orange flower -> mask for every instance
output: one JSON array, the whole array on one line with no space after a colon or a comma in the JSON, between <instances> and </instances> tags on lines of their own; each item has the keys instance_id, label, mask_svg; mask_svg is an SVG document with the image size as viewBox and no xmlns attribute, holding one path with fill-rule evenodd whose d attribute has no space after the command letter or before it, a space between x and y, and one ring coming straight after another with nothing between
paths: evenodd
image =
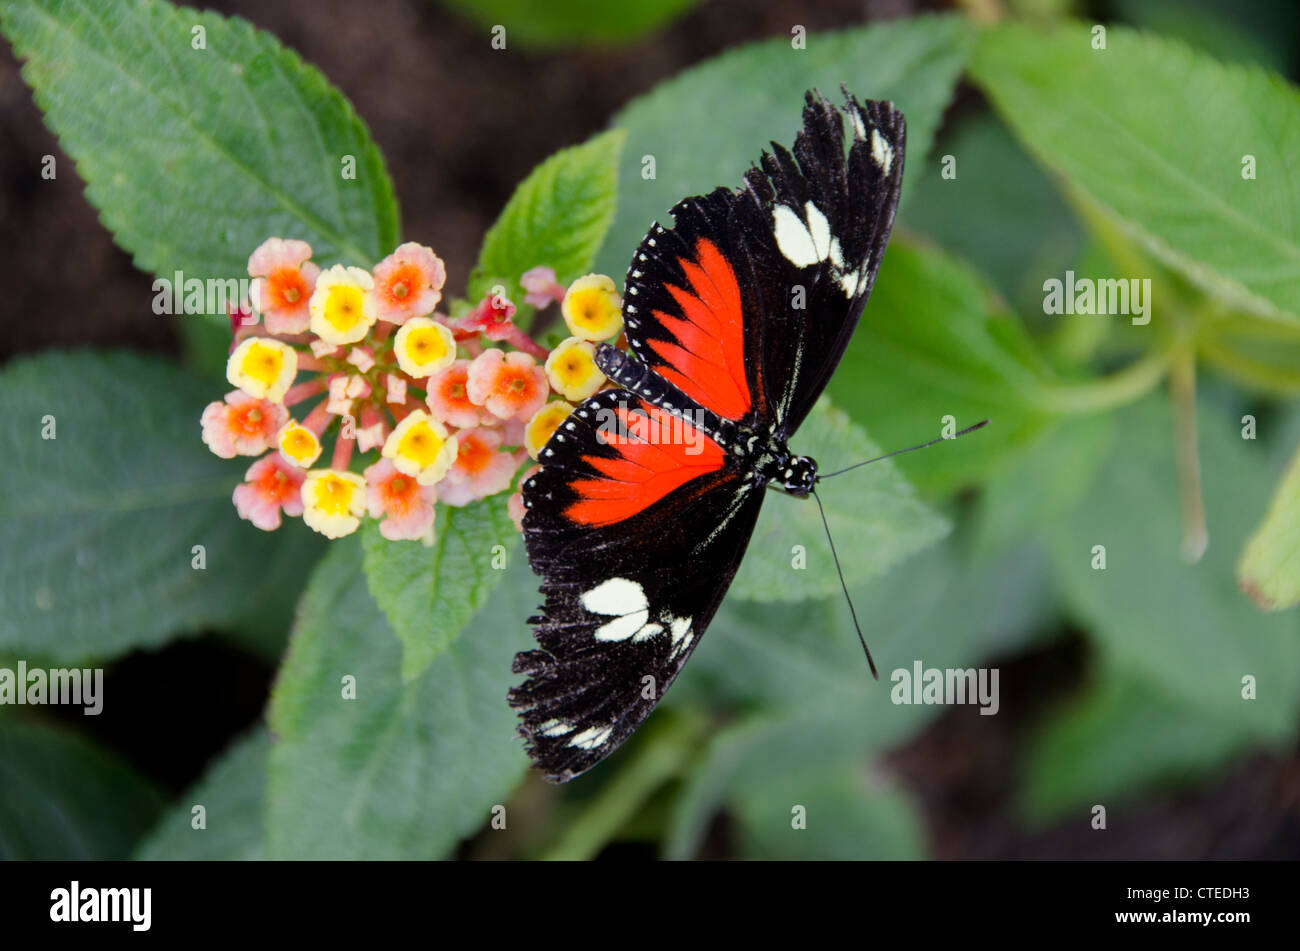
<instances>
[{"instance_id":1,"label":"orange flower","mask_svg":"<svg viewBox=\"0 0 1300 951\"><path fill-rule=\"evenodd\" d=\"M270 238L254 251L248 262L249 275L254 278L251 293L256 308L263 315L268 332L275 334L295 334L305 332L310 324L309 302L321 269L309 260L312 254L311 246L304 241Z\"/></svg>"},{"instance_id":2,"label":"orange flower","mask_svg":"<svg viewBox=\"0 0 1300 951\"><path fill-rule=\"evenodd\" d=\"M367 488L367 503L370 517L382 520L379 527L382 535L391 540L420 540L428 537L431 541L435 514L434 503L438 500L435 487L421 485L416 479L399 471L389 459L382 459L364 471Z\"/></svg>"},{"instance_id":3,"label":"orange flower","mask_svg":"<svg viewBox=\"0 0 1300 951\"><path fill-rule=\"evenodd\" d=\"M473 360L468 371L466 388L470 401L486 408L499 419L527 420L545 403L548 393L548 384L545 371L530 354L519 352L506 353L496 348L485 351Z\"/></svg>"},{"instance_id":4,"label":"orange flower","mask_svg":"<svg viewBox=\"0 0 1300 951\"><path fill-rule=\"evenodd\" d=\"M441 292L446 276L444 264L431 249L414 242L408 242L400 246L374 268L374 294L378 319L400 325L412 317L422 317L432 313L441 299Z\"/></svg>"},{"instance_id":5,"label":"orange flower","mask_svg":"<svg viewBox=\"0 0 1300 951\"><path fill-rule=\"evenodd\" d=\"M213 402L206 407L201 418L203 440L215 454L223 458L259 455L272 444L280 427L289 416L284 406L265 399L258 399L236 389L226 395L224 402Z\"/></svg>"},{"instance_id":6,"label":"orange flower","mask_svg":"<svg viewBox=\"0 0 1300 951\"><path fill-rule=\"evenodd\" d=\"M470 361L466 359L458 359L446 368L428 377L426 402L433 417L447 424L462 428L472 427L496 421L496 417L486 410L470 401L467 390L467 384Z\"/></svg>"},{"instance_id":7,"label":"orange flower","mask_svg":"<svg viewBox=\"0 0 1300 951\"><path fill-rule=\"evenodd\" d=\"M504 437L499 429L481 427L459 431L456 437L458 446L456 459L440 484L439 498L451 506L462 506L505 490L510 486L517 467L516 459L508 452L498 451Z\"/></svg>"},{"instance_id":8,"label":"orange flower","mask_svg":"<svg viewBox=\"0 0 1300 951\"><path fill-rule=\"evenodd\" d=\"M256 461L246 472L245 481L234 490L233 501L240 517L250 521L256 527L265 531L276 530L281 524L281 512L292 517L303 514L301 490L305 475L282 459L277 453L272 453Z\"/></svg>"}]
</instances>

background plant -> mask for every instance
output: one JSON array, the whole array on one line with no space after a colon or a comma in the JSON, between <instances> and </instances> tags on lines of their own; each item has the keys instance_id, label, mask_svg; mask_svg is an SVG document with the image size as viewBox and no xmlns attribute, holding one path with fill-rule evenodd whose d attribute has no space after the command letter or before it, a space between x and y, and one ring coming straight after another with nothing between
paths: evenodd
<instances>
[{"instance_id":1,"label":"background plant","mask_svg":"<svg viewBox=\"0 0 1300 951\"><path fill-rule=\"evenodd\" d=\"M1110 24L1105 51L1093 49L1092 21L982 22L951 14L809 35L803 51L782 34L702 63L628 103L609 123L627 136L621 153L574 144L523 182L483 241L466 299L536 263L620 275L647 223L681 197L734 181L768 139L786 140L797 122L798 91L813 85L895 100L909 117L908 191L877 288L824 409L800 434L799 451L848 459L928 438L944 415L995 420L986 433L828 483L826 500L881 667L990 665L1081 632L1084 678L1035 720L1015 769L1023 822L1084 822L1091 803L1133 804L1161 789L1193 787L1244 756L1293 745L1300 694L1297 618L1300 390L1300 101L1276 71L1289 65L1236 20L1159 17L1157 5L1120 12L1189 42ZM304 529L263 536L229 511L239 466L211 457L196 436L228 338L219 319L178 319L186 363L121 352L50 352L14 359L1 370L0 655L110 665L130 652L219 629L280 662L264 726L238 741L167 810L147 778L42 714L0 707L0 770L7 772L0 850L11 856L284 857L593 856L615 841L648 841L669 857L699 855L719 813L729 817L728 855L914 857L930 849L914 795L882 758L932 727L942 708L897 706L866 676L816 521L772 500L741 578L685 675L637 739L584 782L557 793L529 780L505 695L537 588L517 546L505 571L482 570L493 542L513 543L501 495L449 521L434 552L368 535L323 548ZM232 277L267 233L310 240L319 258L369 267L404 237L392 183L364 123L315 68L248 23L150 1L112 5L16 1L0 21L39 103L114 238L146 273ZM1042 315L1042 282L1071 268L1081 276L1153 278L1153 323ZM647 22L578 34L525 20L524 12L501 15L520 43L633 37ZM963 80L988 102L943 118ZM792 801L821 818L800 834L789 830ZM497 803L513 817L508 835L484 830ZM192 803L207 804L209 831L189 829ZM790 545L807 546L809 571L789 570ZM342 675L357 677L358 700L340 700ZM1091 569L1093 545L1107 545L1108 569ZM43 416L58 420L57 440L39 439ZM1258 678L1258 698L1241 700L1244 675ZM206 546L207 570L190 567L195 543ZM1258 439L1242 439L1243 415L1256 417ZM338 174L344 156L356 158L356 179ZM61 814L79 834L48 833ZM944 155L956 158L956 178L941 176Z\"/></svg>"}]
</instances>

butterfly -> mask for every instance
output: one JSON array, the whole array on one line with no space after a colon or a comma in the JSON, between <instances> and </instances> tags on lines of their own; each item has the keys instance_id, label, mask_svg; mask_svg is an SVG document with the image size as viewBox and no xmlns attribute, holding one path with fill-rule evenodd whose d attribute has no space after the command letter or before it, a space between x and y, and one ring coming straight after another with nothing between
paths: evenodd
<instances>
[{"instance_id":1,"label":"butterfly","mask_svg":"<svg viewBox=\"0 0 1300 951\"><path fill-rule=\"evenodd\" d=\"M625 282L623 314L629 352L601 343L595 362L613 385L586 399L560 426L540 452L541 469L525 481L523 533L531 567L543 578L541 614L530 619L539 648L517 654L512 670L528 679L508 693L530 756L553 782L567 782L610 755L643 722L680 672L717 610L744 556L767 486L801 498L812 493L819 477L815 460L792 453L787 444L822 392L839 362L867 301L892 228L903 175L905 117L888 102L846 98L841 109L809 90L792 151L774 143L746 173L742 187L684 199L671 209L673 228L654 224L634 254Z\"/></svg>"}]
</instances>

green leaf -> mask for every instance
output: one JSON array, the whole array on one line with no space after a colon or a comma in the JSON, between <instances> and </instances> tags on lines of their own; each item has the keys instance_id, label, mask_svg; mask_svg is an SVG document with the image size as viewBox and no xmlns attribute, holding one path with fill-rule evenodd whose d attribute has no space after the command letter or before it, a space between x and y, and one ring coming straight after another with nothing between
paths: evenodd
<instances>
[{"instance_id":1,"label":"green leaf","mask_svg":"<svg viewBox=\"0 0 1300 951\"><path fill-rule=\"evenodd\" d=\"M938 250L895 238L886 253L873 294L843 360L827 389L832 398L886 450L902 449L939 436L946 416L952 416L960 429L989 417L990 427L952 442L898 457L898 468L924 494L941 494L988 476L1006 457L1036 439L1053 416L1042 397L1051 380L1018 322L998 305L991 291L973 271Z\"/></svg>"},{"instance_id":2,"label":"green leaf","mask_svg":"<svg viewBox=\"0 0 1300 951\"><path fill-rule=\"evenodd\" d=\"M545 4L525 0L441 0L444 4L488 29L503 27L506 31L504 38L507 50L514 43L529 47L554 48L582 45L610 45L630 42L672 21L697 4L700 0L640 0L636 3L610 3L605 0L549 0Z\"/></svg>"},{"instance_id":3,"label":"green leaf","mask_svg":"<svg viewBox=\"0 0 1300 951\"><path fill-rule=\"evenodd\" d=\"M0 647L36 652L52 659L110 658L136 648L157 646L177 635L249 623L286 623L285 598L292 595L323 546L304 526L289 523L276 533L263 533L238 517L230 498L252 459L221 460L201 442L199 420L204 403L219 397L202 381L158 360L129 353L50 353L9 363L0 374L0 405L6 407L0 440L0 572ZM194 569L195 545L202 545L206 568Z\"/></svg>"},{"instance_id":4,"label":"green leaf","mask_svg":"<svg viewBox=\"0 0 1300 951\"><path fill-rule=\"evenodd\" d=\"M1250 537L1242 554L1237 571L1241 587L1266 611L1291 607L1300 602L1300 448L1276 488L1266 516Z\"/></svg>"},{"instance_id":5,"label":"green leaf","mask_svg":"<svg viewBox=\"0 0 1300 951\"><path fill-rule=\"evenodd\" d=\"M1150 253L1208 291L1243 309L1274 318L1297 319L1300 296L1300 95L1279 77L1256 68L1225 66L1176 42L1114 26L1107 28L1105 50L1093 50L1090 26L1075 23L1043 30L1007 22L984 32L972 63L972 75L988 93L996 108L1033 154L1116 217L1123 230ZM1243 178L1243 159L1254 156L1256 179Z\"/></svg>"},{"instance_id":6,"label":"green leaf","mask_svg":"<svg viewBox=\"0 0 1300 951\"><path fill-rule=\"evenodd\" d=\"M402 643L402 678L408 681L420 675L455 639L506 574L493 563L503 564L518 538L502 498L496 496L463 508L440 506L433 547L410 541L391 541L382 537L377 523L369 520L362 529L363 564L370 591Z\"/></svg>"},{"instance_id":7,"label":"green leaf","mask_svg":"<svg viewBox=\"0 0 1300 951\"><path fill-rule=\"evenodd\" d=\"M135 841L150 827L162 805L157 791L131 768L84 739L61 728L9 718L0 719L0 845L0 860L120 860L128 857Z\"/></svg>"},{"instance_id":8,"label":"green leaf","mask_svg":"<svg viewBox=\"0 0 1300 951\"><path fill-rule=\"evenodd\" d=\"M888 460L822 483L818 489L849 585L865 581L943 537L949 527L946 520L922 503ZM815 499L797 500L772 493L767 501L731 591L735 597L766 601L794 601L827 596L841 589ZM881 450L843 413L822 398L802 426L796 439L800 451L816 456L821 471L827 473L882 455Z\"/></svg>"},{"instance_id":9,"label":"green leaf","mask_svg":"<svg viewBox=\"0 0 1300 951\"><path fill-rule=\"evenodd\" d=\"M202 778L184 793L137 849L135 858L139 860L258 860L263 858L263 817L268 755L272 741L267 731L260 727L237 741L211 764ZM193 829L193 807L204 806L206 826L201 829Z\"/></svg>"},{"instance_id":10,"label":"green leaf","mask_svg":"<svg viewBox=\"0 0 1300 951\"><path fill-rule=\"evenodd\" d=\"M1233 564L1269 487L1264 450L1241 439L1236 421L1206 399L1199 407L1199 453L1210 542L1202 561L1190 566L1179 557L1180 517L1176 496L1171 414L1166 400L1149 399L1118 414L1118 435L1109 458L1083 500L1052 530L1054 567L1072 613L1091 633L1106 664L1150 683L1174 702L1196 706L1205 713L1241 725L1261 742L1282 743L1295 734L1300 704L1300 652L1296 651L1297 615L1261 615L1237 589ZM1093 569L1098 544L1105 546L1105 569ZM1243 678L1253 678L1255 698L1247 698Z\"/></svg>"},{"instance_id":11,"label":"green leaf","mask_svg":"<svg viewBox=\"0 0 1300 951\"><path fill-rule=\"evenodd\" d=\"M1056 819L1071 810L1082 810L1096 803L1129 804L1153 789L1184 786L1238 755L1251 743L1250 731L1239 722L1207 711L1199 704L1170 698L1158 686L1124 672L1108 670L1063 708L1052 712L1031 740L1020 796L1031 819L1040 822Z\"/></svg>"},{"instance_id":12,"label":"green leaf","mask_svg":"<svg viewBox=\"0 0 1300 951\"><path fill-rule=\"evenodd\" d=\"M953 156L952 176L944 177L942 163L932 163L914 175L915 189L906 210L905 225L910 230L920 230L989 277L1020 315L1042 317L1043 281L1048 275L1063 275L1066 267L1074 263L1083 240L1081 227L1051 181L990 112L978 112L962 119L936 143L935 155Z\"/></svg>"},{"instance_id":13,"label":"green leaf","mask_svg":"<svg viewBox=\"0 0 1300 951\"><path fill-rule=\"evenodd\" d=\"M620 202L615 222L598 262L598 271L617 276L624 274L633 251L654 219L667 222L669 209L684 197L706 193L721 185L738 188L745 172L772 140L789 147L799 126L804 91L817 86L829 97L838 97L841 82L860 98L891 99L904 113L908 123L907 166L903 184L905 196L923 166L933 135L965 63L972 39L967 23L959 17L917 17L877 26L808 35L806 49L794 49L788 36L736 48L684 72L627 105L613 123L629 133L620 175ZM648 176L646 157L654 157L654 177Z\"/></svg>"},{"instance_id":14,"label":"green leaf","mask_svg":"<svg viewBox=\"0 0 1300 951\"><path fill-rule=\"evenodd\" d=\"M1119 0L1111 9L1112 18L1150 32L1180 39L1222 60L1264 66L1278 72L1286 72L1294 56L1293 38L1300 23L1299 12L1294 5L1265 0L1226 7L1217 0Z\"/></svg>"},{"instance_id":15,"label":"green leaf","mask_svg":"<svg viewBox=\"0 0 1300 951\"><path fill-rule=\"evenodd\" d=\"M888 787L864 767L847 764L821 773L790 775L778 767L769 781L752 784L732 796L732 809L738 825L738 850L742 858L776 860L905 860L925 857L925 835L922 820L908 795Z\"/></svg>"},{"instance_id":16,"label":"green leaf","mask_svg":"<svg viewBox=\"0 0 1300 951\"><path fill-rule=\"evenodd\" d=\"M25 64L23 73L61 146L72 157L103 222L141 270L170 280L178 269L189 279L245 278L248 255L269 235L307 240L318 260L370 266L397 243L399 232L394 193L379 151L350 104L324 77L271 35L243 21L151 0L111 4L17 0L0 11L0 26ZM211 320L192 315L178 318L190 345L203 353L208 370L221 370L230 331L223 315ZM355 178L344 178L346 157L355 160ZM205 49L193 49L201 28Z\"/></svg>"},{"instance_id":17,"label":"green leaf","mask_svg":"<svg viewBox=\"0 0 1300 951\"><path fill-rule=\"evenodd\" d=\"M1025 545L986 556L975 554L964 532L922 552L885 575L851 589L865 638L880 668L881 682L871 679L842 594L807 602L766 604L729 598L723 605L682 676L664 702L723 702L730 707L754 707L767 712L825 710L833 718L856 706L866 705L861 723L873 724L869 736L882 735L892 741L905 736L918 722L915 707L891 703L890 672L922 660L925 667L964 668L1023 646L1054 619L1050 573L1041 551Z\"/></svg>"},{"instance_id":18,"label":"green leaf","mask_svg":"<svg viewBox=\"0 0 1300 951\"><path fill-rule=\"evenodd\" d=\"M1089 488L1108 456L1115 437L1114 418L1109 414L1094 414L1062 421L1042 438L1008 460L1007 465L986 484L978 506L978 550L986 552L996 552L1030 540L1050 539L1052 527L1069 516Z\"/></svg>"},{"instance_id":19,"label":"green leaf","mask_svg":"<svg viewBox=\"0 0 1300 951\"><path fill-rule=\"evenodd\" d=\"M895 670L911 671L918 660L925 668L965 669L1018 649L1053 625L1046 561L1037 550L1025 546L993 557L969 557L967 539L956 535L854 592L855 605L882 676L879 683L871 679L842 597L794 604L762 604L731 599L725 602L680 680L665 697L665 704L736 709L752 711L716 735L689 775L676 805L664 852L672 859L695 856L712 815L752 790L782 789L783 777L841 777L917 733L948 707L894 702ZM829 800L845 802L844 786L837 778L829 792L815 782L802 795L824 792ZM792 804L804 800L783 794L786 829ZM858 821L845 817L846 829Z\"/></svg>"},{"instance_id":20,"label":"green leaf","mask_svg":"<svg viewBox=\"0 0 1300 951\"><path fill-rule=\"evenodd\" d=\"M277 738L269 759L267 849L269 858L433 859L441 857L490 819L491 806L503 803L527 766L506 693L517 679L511 672L512 654L532 643L524 620L538 605L537 583L521 558L515 558L506 580L459 638L416 679L402 682L400 645L361 577L361 545L353 538L334 543L305 592L288 656L274 689L269 722ZM344 699L346 677L355 677L355 699Z\"/></svg>"},{"instance_id":21,"label":"green leaf","mask_svg":"<svg viewBox=\"0 0 1300 951\"><path fill-rule=\"evenodd\" d=\"M470 277L467 294L473 302L480 299L499 283L520 308L516 322L526 327L533 309L523 303L518 279L533 266L550 266L564 285L589 272L614 217L618 194L618 163L626 134L615 129L596 136L582 144L559 151L535 168L516 190L485 237L476 266Z\"/></svg>"},{"instance_id":22,"label":"green leaf","mask_svg":"<svg viewBox=\"0 0 1300 951\"><path fill-rule=\"evenodd\" d=\"M877 781L870 781L866 756L883 751L883 736L876 736L862 706L839 710L839 716L803 711L780 718L750 715L715 735L675 802L664 854L669 859L689 859L697 853L711 816L722 807L740 821L741 852L750 857L783 858L913 858L921 853L919 822L904 799ZM809 828L797 831L791 828L792 808L804 805Z\"/></svg>"}]
</instances>

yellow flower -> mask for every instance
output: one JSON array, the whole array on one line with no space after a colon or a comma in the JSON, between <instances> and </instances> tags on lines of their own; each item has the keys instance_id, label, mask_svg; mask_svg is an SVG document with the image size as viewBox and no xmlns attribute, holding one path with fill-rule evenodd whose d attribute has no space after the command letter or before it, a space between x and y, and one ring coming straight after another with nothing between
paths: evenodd
<instances>
[{"instance_id":1,"label":"yellow flower","mask_svg":"<svg viewBox=\"0 0 1300 951\"><path fill-rule=\"evenodd\" d=\"M539 453L562 422L574 411L575 407L561 399L547 404L537 411L526 425L524 436L524 445L529 455L535 460L539 458Z\"/></svg>"},{"instance_id":2,"label":"yellow flower","mask_svg":"<svg viewBox=\"0 0 1300 951\"><path fill-rule=\"evenodd\" d=\"M394 353L402 371L414 378L424 378L440 371L451 365L456 357L456 344L452 332L444 325L429 317L408 318L397 332L394 341Z\"/></svg>"},{"instance_id":3,"label":"yellow flower","mask_svg":"<svg viewBox=\"0 0 1300 951\"><path fill-rule=\"evenodd\" d=\"M302 487L303 518L308 526L329 538L334 539L350 534L358 528L366 506L365 480L360 474L330 469L309 470Z\"/></svg>"},{"instance_id":4,"label":"yellow flower","mask_svg":"<svg viewBox=\"0 0 1300 951\"><path fill-rule=\"evenodd\" d=\"M456 437L449 436L444 425L421 410L415 410L405 417L389 436L381 451L382 457L390 459L399 471L416 479L421 485L432 485L441 480L456 458L458 449Z\"/></svg>"},{"instance_id":5,"label":"yellow flower","mask_svg":"<svg viewBox=\"0 0 1300 951\"><path fill-rule=\"evenodd\" d=\"M277 440L279 449L285 459L300 468L307 469L318 459L322 451L322 447L318 437L312 430L296 422L291 421L280 432Z\"/></svg>"},{"instance_id":6,"label":"yellow flower","mask_svg":"<svg viewBox=\"0 0 1300 951\"><path fill-rule=\"evenodd\" d=\"M568 400L578 402L594 394L605 383L606 378L596 365L594 358L594 345L589 341L576 337L570 337L559 344L548 357L545 364L546 373L552 387Z\"/></svg>"},{"instance_id":7,"label":"yellow flower","mask_svg":"<svg viewBox=\"0 0 1300 951\"><path fill-rule=\"evenodd\" d=\"M265 399L279 403L297 374L298 359L296 351L282 342L271 338L251 337L241 342L230 355L227 366L227 378L229 382L252 397Z\"/></svg>"},{"instance_id":8,"label":"yellow flower","mask_svg":"<svg viewBox=\"0 0 1300 951\"><path fill-rule=\"evenodd\" d=\"M364 338L378 317L371 274L359 268L336 265L319 274L309 304L310 330L323 340L339 345L354 343Z\"/></svg>"},{"instance_id":9,"label":"yellow flower","mask_svg":"<svg viewBox=\"0 0 1300 951\"><path fill-rule=\"evenodd\" d=\"M571 284L561 305L564 320L573 335L585 340L595 341L606 340L618 334L622 330L621 302L613 280L605 275L591 274L580 278Z\"/></svg>"}]
</instances>

